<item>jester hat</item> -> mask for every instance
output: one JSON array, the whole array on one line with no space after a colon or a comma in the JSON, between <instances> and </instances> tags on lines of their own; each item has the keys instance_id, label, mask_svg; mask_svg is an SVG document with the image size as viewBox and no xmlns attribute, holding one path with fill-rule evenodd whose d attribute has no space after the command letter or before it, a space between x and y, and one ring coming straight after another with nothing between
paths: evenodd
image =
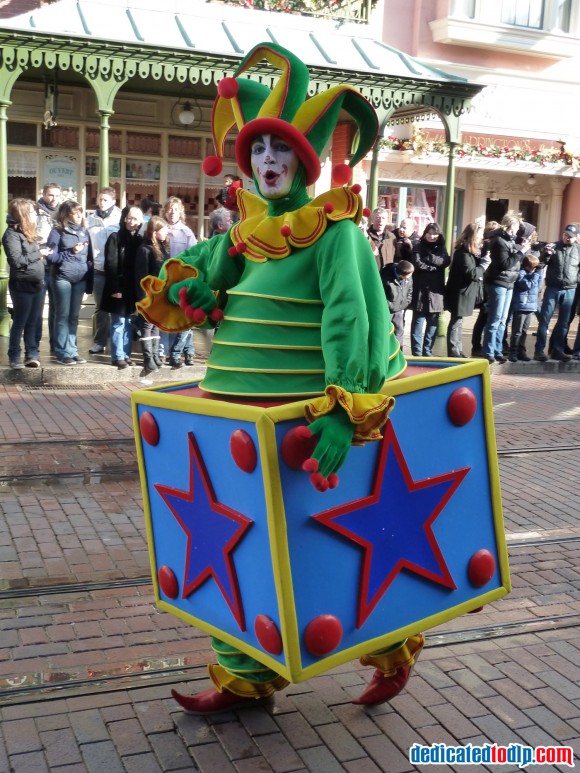
<instances>
[{"instance_id":1,"label":"jester hat","mask_svg":"<svg viewBox=\"0 0 580 773\"><path fill-rule=\"evenodd\" d=\"M264 43L256 46L246 55L233 77L224 78L218 85L218 92L212 112L212 132L217 155L207 157L203 163L203 170L209 177L221 174L226 136L236 125L239 131L235 145L237 165L248 177L252 178L251 159L251 145L256 135L277 134L296 152L306 171L306 184L310 185L318 179L321 169L320 156L335 128L342 108L354 118L358 128L358 145L349 163L352 168L365 156L375 143L378 131L378 121L374 108L355 88L348 85L335 85L307 100L309 73L305 64L289 51L276 44ZM282 72L272 90L258 81L241 76L262 62L264 59ZM340 182L348 182L352 172L346 167Z\"/></svg>"}]
</instances>

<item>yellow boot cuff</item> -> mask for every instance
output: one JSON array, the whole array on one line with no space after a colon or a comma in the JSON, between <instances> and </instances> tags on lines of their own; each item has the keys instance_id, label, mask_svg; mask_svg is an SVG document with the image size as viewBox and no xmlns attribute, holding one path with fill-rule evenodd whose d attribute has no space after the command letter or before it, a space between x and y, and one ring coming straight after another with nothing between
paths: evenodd
<instances>
[{"instance_id":1,"label":"yellow boot cuff","mask_svg":"<svg viewBox=\"0 0 580 773\"><path fill-rule=\"evenodd\" d=\"M269 697L277 691L283 689L288 686L289 682L280 676L271 681L259 683L250 681L231 674L218 664L208 664L209 675L214 685L220 693L225 689L230 692L241 697L253 697L257 699Z\"/></svg>"},{"instance_id":2,"label":"yellow boot cuff","mask_svg":"<svg viewBox=\"0 0 580 773\"><path fill-rule=\"evenodd\" d=\"M407 638L398 648L388 652L372 653L365 655L360 658L361 665L369 665L373 666L379 670L386 676L394 676L398 669L402 667L409 667L414 665L415 661L424 645L424 636L421 634Z\"/></svg>"}]
</instances>

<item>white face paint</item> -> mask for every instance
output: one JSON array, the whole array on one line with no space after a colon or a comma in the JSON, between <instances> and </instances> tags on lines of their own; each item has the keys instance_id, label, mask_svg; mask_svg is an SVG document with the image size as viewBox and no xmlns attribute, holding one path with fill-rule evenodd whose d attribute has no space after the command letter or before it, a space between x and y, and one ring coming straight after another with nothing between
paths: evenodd
<instances>
[{"instance_id":1,"label":"white face paint","mask_svg":"<svg viewBox=\"0 0 580 773\"><path fill-rule=\"evenodd\" d=\"M282 198L288 194L290 190L299 165L299 159L294 150L282 139L276 135L263 134L256 137L252 143L251 150L251 166L257 181L260 192L265 198L272 199Z\"/></svg>"}]
</instances>

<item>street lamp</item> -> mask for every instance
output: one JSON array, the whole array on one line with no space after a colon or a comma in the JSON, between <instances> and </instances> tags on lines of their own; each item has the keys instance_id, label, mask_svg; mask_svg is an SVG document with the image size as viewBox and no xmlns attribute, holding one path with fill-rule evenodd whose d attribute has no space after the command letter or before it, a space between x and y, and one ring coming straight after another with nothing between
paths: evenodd
<instances>
[{"instance_id":1,"label":"street lamp","mask_svg":"<svg viewBox=\"0 0 580 773\"><path fill-rule=\"evenodd\" d=\"M191 99L180 97L173 106L171 112L171 119L173 124L179 126L186 128L196 128L202 123L202 111L195 99Z\"/></svg>"}]
</instances>

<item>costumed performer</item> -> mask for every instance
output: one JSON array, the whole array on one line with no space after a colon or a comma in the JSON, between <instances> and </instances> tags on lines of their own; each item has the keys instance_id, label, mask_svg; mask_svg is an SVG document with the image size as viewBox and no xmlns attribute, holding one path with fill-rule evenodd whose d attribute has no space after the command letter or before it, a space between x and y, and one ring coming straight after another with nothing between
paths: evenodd
<instances>
[{"instance_id":1,"label":"costumed performer","mask_svg":"<svg viewBox=\"0 0 580 773\"><path fill-rule=\"evenodd\" d=\"M349 165L356 165L374 145L378 129L377 113L358 91L349 85L338 85L306 100L309 76L306 66L290 52L274 44L259 44L244 59L233 77L220 81L212 116L212 129L217 155L204 159L204 173L219 175L226 135L237 124L236 160L243 173L253 178L259 196L239 188L237 196L241 219L225 234L200 243L165 263L159 277L147 277L141 282L148 296L137 305L142 316L169 333L219 323L201 389L214 394L237 398L310 399L304 411L309 424L303 433L317 437L316 447L303 466L316 489L324 491L339 484L337 474L352 445L378 439L395 399L381 392L384 382L401 374L407 365L392 327L374 256L358 225L363 209L358 187L346 187L353 171L344 165L334 170L334 180L343 185L311 200L306 189L321 175L320 155L334 131L341 108L352 115L358 126L360 143ZM214 637L212 644L219 664L208 666L214 688L193 696L171 693L191 713L212 713L262 701L289 683L251 657ZM424 642L419 634L360 660L377 668L369 686L355 703L371 705L388 701L402 690ZM265 60L283 72L273 89L241 75Z\"/></svg>"}]
</instances>

